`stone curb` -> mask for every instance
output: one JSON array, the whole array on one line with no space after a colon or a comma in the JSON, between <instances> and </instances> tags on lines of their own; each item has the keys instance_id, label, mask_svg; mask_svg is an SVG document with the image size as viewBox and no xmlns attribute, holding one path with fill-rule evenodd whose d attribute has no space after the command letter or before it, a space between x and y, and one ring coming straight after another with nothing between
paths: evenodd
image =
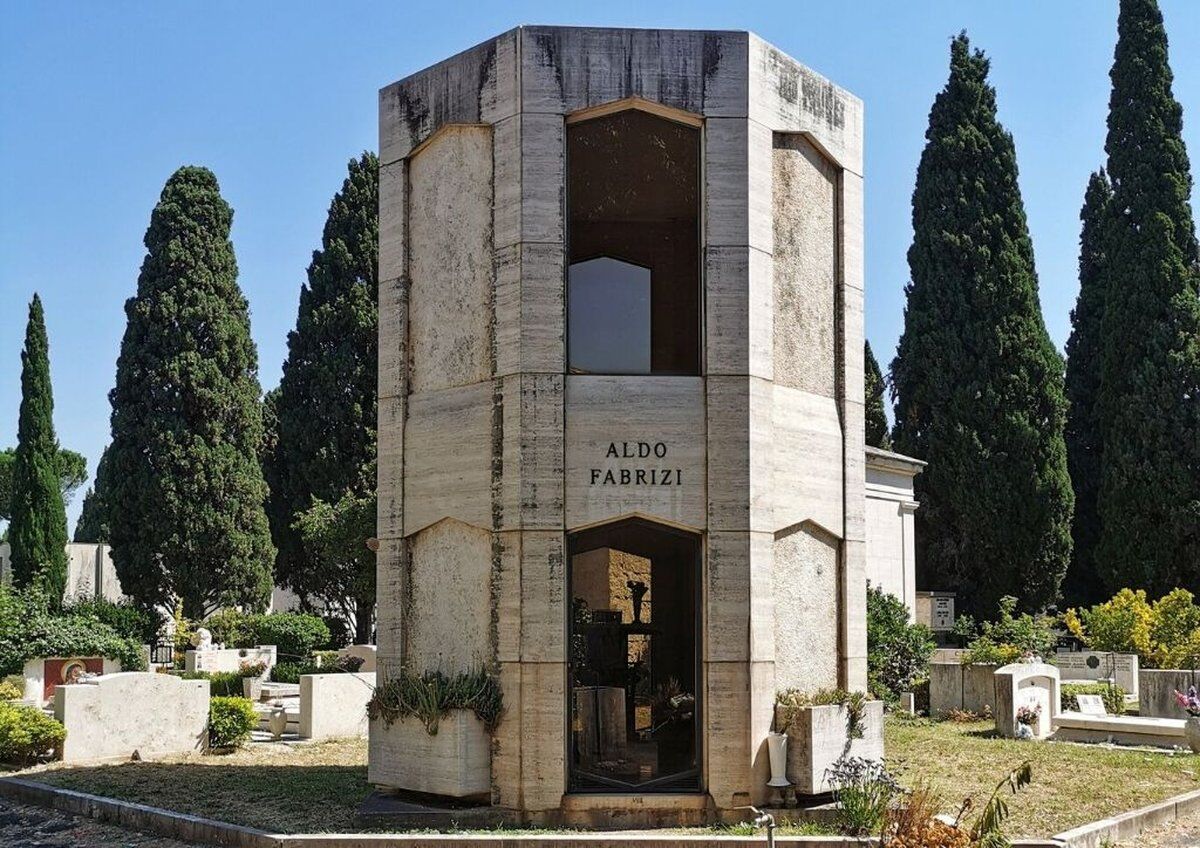
<instances>
[{"instance_id":1,"label":"stone curb","mask_svg":"<svg viewBox=\"0 0 1200 848\"><path fill-rule=\"evenodd\" d=\"M235 848L441 848L466 843L495 848L678 848L682 846L718 845L724 848L758 848L766 843L766 833L754 836L637 833L519 834L274 834L256 829L56 787L20 778L0 778L0 796L140 831L191 842ZM1125 814L1087 824L1046 839L1013 839L1014 848L1099 848L1105 840L1125 840L1136 836L1148 827L1169 823L1186 813L1200 809L1200 789ZM797 848L834 848L877 845L877 839L833 836L778 836L776 842Z\"/></svg>"},{"instance_id":2,"label":"stone curb","mask_svg":"<svg viewBox=\"0 0 1200 848\"><path fill-rule=\"evenodd\" d=\"M1113 817L1099 820L1058 834L1053 839L1070 848L1100 848L1105 841L1122 841L1138 836L1142 831L1150 827L1171 823L1186 813L1200 809L1200 788L1151 805Z\"/></svg>"},{"instance_id":3,"label":"stone curb","mask_svg":"<svg viewBox=\"0 0 1200 848\"><path fill-rule=\"evenodd\" d=\"M235 848L278 848L279 838L262 831L195 816L54 787L18 778L0 778L0 794L15 800L47 807L63 812L117 825L126 828L181 840Z\"/></svg>"}]
</instances>

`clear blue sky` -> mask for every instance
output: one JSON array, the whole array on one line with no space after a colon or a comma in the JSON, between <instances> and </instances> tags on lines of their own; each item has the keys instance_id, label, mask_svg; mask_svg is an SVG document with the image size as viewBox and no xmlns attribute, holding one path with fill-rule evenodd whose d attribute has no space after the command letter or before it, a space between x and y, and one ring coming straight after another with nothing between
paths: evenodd
<instances>
[{"instance_id":1,"label":"clear blue sky","mask_svg":"<svg viewBox=\"0 0 1200 848\"><path fill-rule=\"evenodd\" d=\"M349 158L376 146L376 96L379 87L520 23L752 30L864 99L866 107L867 334L886 368L901 330L912 188L930 103L947 76L949 38L963 27L990 56L1002 120L1015 138L1049 332L1061 349L1076 291L1078 212L1089 171L1101 163L1116 15L1116 0L842 2L591 2L463 4L450 2L328 3L6 3L0 14L0 431L0 446L15 443L19 389L19 357L28 299L36 289L46 304L59 441L88 455L91 472L109 436L109 391L124 324L123 302L135 289L149 215L166 178L182 163L202 164L214 169L235 212L233 237L258 348L263 389L277 385L304 272ZM1184 104L1186 137L1194 162L1200 162L1200 2L1163 0L1178 96ZM68 509L73 525L82 497Z\"/></svg>"}]
</instances>

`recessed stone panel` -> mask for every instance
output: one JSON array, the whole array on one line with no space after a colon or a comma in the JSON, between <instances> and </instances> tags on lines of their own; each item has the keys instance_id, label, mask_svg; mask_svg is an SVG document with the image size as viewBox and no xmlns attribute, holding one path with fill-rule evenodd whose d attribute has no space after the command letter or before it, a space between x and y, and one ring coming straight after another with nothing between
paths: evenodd
<instances>
[{"instance_id":1,"label":"recessed stone panel","mask_svg":"<svg viewBox=\"0 0 1200 848\"><path fill-rule=\"evenodd\" d=\"M832 398L837 396L837 245L836 172L832 164L800 134L777 134L775 138L773 181L774 213L774 375L775 383Z\"/></svg>"},{"instance_id":2,"label":"recessed stone panel","mask_svg":"<svg viewBox=\"0 0 1200 848\"><path fill-rule=\"evenodd\" d=\"M609 377L570 375L566 378L566 522L572 529L635 513L694 528L705 526L706 465L704 380L697 377Z\"/></svg>"},{"instance_id":3,"label":"recessed stone panel","mask_svg":"<svg viewBox=\"0 0 1200 848\"><path fill-rule=\"evenodd\" d=\"M411 206L418 211L409 222L411 234L409 319L410 391L420 392L476 383L492 376L491 325L493 277L492 225L492 135L490 127L456 126L442 129L409 163Z\"/></svg>"},{"instance_id":4,"label":"recessed stone panel","mask_svg":"<svg viewBox=\"0 0 1200 848\"><path fill-rule=\"evenodd\" d=\"M412 671L441 670L450 675L491 664L494 655L490 632L492 617L491 581L492 573L492 533L448 518L425 528L410 539L411 583L408 592L405 659Z\"/></svg>"},{"instance_id":5,"label":"recessed stone panel","mask_svg":"<svg viewBox=\"0 0 1200 848\"><path fill-rule=\"evenodd\" d=\"M810 524L803 525L777 537L774 552L775 674L778 689L796 687L812 692L822 688L835 688L838 684L839 594L839 542L835 537Z\"/></svg>"}]
</instances>

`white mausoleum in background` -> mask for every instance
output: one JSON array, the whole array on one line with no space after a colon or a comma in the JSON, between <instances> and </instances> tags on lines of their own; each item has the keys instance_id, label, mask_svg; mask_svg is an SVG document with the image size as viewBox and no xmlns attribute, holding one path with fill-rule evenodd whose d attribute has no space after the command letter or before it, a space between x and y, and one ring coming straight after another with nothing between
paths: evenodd
<instances>
[{"instance_id":1,"label":"white mausoleum in background","mask_svg":"<svg viewBox=\"0 0 1200 848\"><path fill-rule=\"evenodd\" d=\"M470 714L445 719L433 737L415 721L372 722L368 780L382 787L474 796L526 822L588 824L636 811L644 821L696 822L745 817L739 807L768 797L768 741L777 689L866 688L863 356L862 102L751 33L522 26L404 79L380 91L378 668L382 682L402 669L453 674L482 666L497 676L505 712L490 735ZM414 745L431 752L413 766Z\"/></svg>"},{"instance_id":2,"label":"white mausoleum in background","mask_svg":"<svg viewBox=\"0 0 1200 848\"><path fill-rule=\"evenodd\" d=\"M867 446L865 487L866 501L866 572L868 582L903 601L914 618L918 614L915 569L915 543L914 514L919 505L914 496L914 478L927 466L924 461L883 449Z\"/></svg>"}]
</instances>

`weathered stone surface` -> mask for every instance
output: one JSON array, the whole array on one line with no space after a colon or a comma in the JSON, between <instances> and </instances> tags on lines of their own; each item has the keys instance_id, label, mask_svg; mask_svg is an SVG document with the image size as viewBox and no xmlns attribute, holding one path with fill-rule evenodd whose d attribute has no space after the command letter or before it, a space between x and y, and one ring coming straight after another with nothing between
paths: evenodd
<instances>
[{"instance_id":1,"label":"weathered stone surface","mask_svg":"<svg viewBox=\"0 0 1200 848\"><path fill-rule=\"evenodd\" d=\"M136 750L142 757L195 751L206 748L209 705L209 682L205 680L184 680L178 677L145 672L125 672L104 675L90 682L59 686L55 692L54 717L66 727L67 733L62 752L62 761L66 763L117 759L128 760Z\"/></svg>"},{"instance_id":2,"label":"weathered stone surface","mask_svg":"<svg viewBox=\"0 0 1200 848\"><path fill-rule=\"evenodd\" d=\"M431 736L418 718L403 718L388 726L381 718L370 722L367 782L372 784L392 786L412 791L459 798L489 795L491 788L491 739L483 725L470 711L454 710L440 719L437 733Z\"/></svg>"},{"instance_id":3,"label":"weathered stone surface","mask_svg":"<svg viewBox=\"0 0 1200 848\"><path fill-rule=\"evenodd\" d=\"M376 674L372 672L302 675L300 679L300 700L299 737L305 739L359 738L367 736L368 724L366 708L376 684Z\"/></svg>"},{"instance_id":4,"label":"weathered stone surface","mask_svg":"<svg viewBox=\"0 0 1200 848\"><path fill-rule=\"evenodd\" d=\"M844 756L875 760L883 758L883 704L880 700L866 703L862 738L853 739L848 735L847 712L845 707L834 705L813 706L790 710L782 706L776 708L776 724L788 735L787 774L795 785L797 794L813 795L831 791L827 773L836 760Z\"/></svg>"},{"instance_id":5,"label":"weathered stone surface","mask_svg":"<svg viewBox=\"0 0 1200 848\"><path fill-rule=\"evenodd\" d=\"M836 169L802 135L778 134L775 140L773 186L774 208L774 383L831 398L837 396L836 315L837 234Z\"/></svg>"},{"instance_id":6,"label":"weathered stone surface","mask_svg":"<svg viewBox=\"0 0 1200 848\"><path fill-rule=\"evenodd\" d=\"M495 400L492 383L488 381L464 387L410 395L408 415L404 433L404 534L408 536L436 521L449 517L480 527L492 527L493 408Z\"/></svg>"},{"instance_id":7,"label":"weathered stone surface","mask_svg":"<svg viewBox=\"0 0 1200 848\"><path fill-rule=\"evenodd\" d=\"M772 459L774 474L772 490L773 511L770 530L779 531L807 521L815 522L828 532L840 538L843 532L845 494L843 486L844 472L843 436L836 401L813 394L775 385L772 396L774 408L774 436Z\"/></svg>"},{"instance_id":8,"label":"weathered stone surface","mask_svg":"<svg viewBox=\"0 0 1200 848\"><path fill-rule=\"evenodd\" d=\"M412 216L409 273L412 281L408 306L411 392L420 392L473 384L491 377L491 312L493 277L491 214L492 192L492 134L490 128L449 126L438 133L410 162L411 205L422 213Z\"/></svg>"},{"instance_id":9,"label":"weathered stone surface","mask_svg":"<svg viewBox=\"0 0 1200 848\"><path fill-rule=\"evenodd\" d=\"M809 522L777 538L774 545L774 580L775 662L778 688L800 688L806 691L837 687L839 681L838 652L840 611L838 606L839 546L836 538Z\"/></svg>"},{"instance_id":10,"label":"weathered stone surface","mask_svg":"<svg viewBox=\"0 0 1200 848\"><path fill-rule=\"evenodd\" d=\"M501 529L561 529L564 525L564 479L563 475L564 447L564 379L561 374L525 374L503 378L502 451L494 510L495 526Z\"/></svg>"},{"instance_id":11,"label":"weathered stone surface","mask_svg":"<svg viewBox=\"0 0 1200 848\"><path fill-rule=\"evenodd\" d=\"M411 599L407 606L405 659L413 671L440 670L450 675L478 667L490 661L493 654L490 637L492 533L448 518L430 526L411 537Z\"/></svg>"},{"instance_id":12,"label":"weathered stone surface","mask_svg":"<svg viewBox=\"0 0 1200 848\"><path fill-rule=\"evenodd\" d=\"M570 529L636 513L699 529L705 525L706 464L704 383L700 377L610 377L570 375L566 378L566 522Z\"/></svg>"}]
</instances>

